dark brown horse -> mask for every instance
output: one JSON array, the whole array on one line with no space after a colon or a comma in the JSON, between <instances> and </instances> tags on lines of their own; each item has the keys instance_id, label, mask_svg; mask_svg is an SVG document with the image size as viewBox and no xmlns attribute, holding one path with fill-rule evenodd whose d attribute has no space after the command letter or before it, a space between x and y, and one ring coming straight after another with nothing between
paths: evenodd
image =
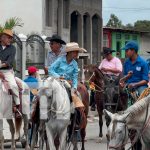
<instances>
[{"instance_id":1,"label":"dark brown horse","mask_svg":"<svg viewBox=\"0 0 150 150\"><path fill-rule=\"evenodd\" d=\"M120 95L117 95L118 91L115 90L114 85L114 80L109 79L109 78L102 73L95 65L89 65L84 67L85 71L84 72L85 76L85 80L87 83L92 82L94 82L95 86L95 99L97 107L97 109L99 117L99 125L100 129L99 136L101 139L103 136L102 129L103 123L102 114L103 116L104 103L106 100L106 98L109 102L113 102L115 97L120 99L123 99L118 101L119 103L117 108L120 110L122 110L126 109L126 102L125 97L120 98ZM108 88L107 86L108 84Z\"/></svg>"}]
</instances>

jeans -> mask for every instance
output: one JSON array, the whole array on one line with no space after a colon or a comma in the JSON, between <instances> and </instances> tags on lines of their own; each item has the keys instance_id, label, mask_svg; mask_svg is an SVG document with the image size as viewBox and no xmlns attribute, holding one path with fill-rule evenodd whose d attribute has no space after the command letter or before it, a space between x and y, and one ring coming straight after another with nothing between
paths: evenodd
<instances>
[{"instance_id":1,"label":"jeans","mask_svg":"<svg viewBox=\"0 0 150 150\"><path fill-rule=\"evenodd\" d=\"M143 89L145 89L149 86L146 85L142 85L144 86L141 86L135 89L138 91L139 95L145 90Z\"/></svg>"}]
</instances>

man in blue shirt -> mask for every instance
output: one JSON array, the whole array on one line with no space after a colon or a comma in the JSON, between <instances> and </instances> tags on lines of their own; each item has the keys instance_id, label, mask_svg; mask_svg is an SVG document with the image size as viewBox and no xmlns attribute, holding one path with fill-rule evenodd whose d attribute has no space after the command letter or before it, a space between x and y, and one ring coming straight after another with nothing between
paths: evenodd
<instances>
[{"instance_id":1,"label":"man in blue shirt","mask_svg":"<svg viewBox=\"0 0 150 150\"><path fill-rule=\"evenodd\" d=\"M125 82L128 84L128 88L133 89L133 88L137 90L140 95L144 89L147 88L148 78L148 71L149 71L147 62L142 58L138 55L138 44L134 41L129 41L125 46L123 49L126 53L126 56L129 58L125 61L124 66L124 75L128 75L126 74L130 73L132 74L130 78L127 78Z\"/></svg>"},{"instance_id":2,"label":"man in blue shirt","mask_svg":"<svg viewBox=\"0 0 150 150\"><path fill-rule=\"evenodd\" d=\"M149 68L147 62L138 55L138 51L139 49L138 44L134 41L130 41L125 45L126 46L122 49L125 50L126 56L129 58L125 61L124 66L124 75L129 75L124 79L125 80L120 82L121 85L124 85L124 81L128 84L128 88L137 90L139 95L143 92L144 89L148 87L147 82L148 84L148 76ZM134 145L132 146L136 149L141 150L142 148L142 146L139 139L138 139ZM133 140L136 134L136 131L133 130L131 133L132 136L130 137L131 141Z\"/></svg>"},{"instance_id":3,"label":"man in blue shirt","mask_svg":"<svg viewBox=\"0 0 150 150\"><path fill-rule=\"evenodd\" d=\"M36 89L38 89L38 82L37 77L36 79L38 69L36 67L32 66L31 65L28 69L28 72L29 76L23 81L26 82L29 87L31 91L30 99L32 103L32 100L34 96L35 93L33 91Z\"/></svg>"},{"instance_id":4,"label":"man in blue shirt","mask_svg":"<svg viewBox=\"0 0 150 150\"><path fill-rule=\"evenodd\" d=\"M65 55L66 54L64 49L62 45L65 45L66 44L65 41L62 40L61 37L55 34L51 37L47 37L46 40L51 42L49 43L51 51L48 52L47 57L45 64L45 66L44 71L45 69L45 74L48 74L48 68L55 60L61 56Z\"/></svg>"}]
</instances>

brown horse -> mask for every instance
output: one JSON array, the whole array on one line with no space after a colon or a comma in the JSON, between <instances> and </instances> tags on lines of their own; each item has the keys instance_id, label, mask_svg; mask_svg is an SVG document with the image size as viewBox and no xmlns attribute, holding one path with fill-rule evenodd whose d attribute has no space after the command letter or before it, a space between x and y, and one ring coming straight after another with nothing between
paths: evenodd
<instances>
[{"instance_id":1,"label":"brown horse","mask_svg":"<svg viewBox=\"0 0 150 150\"><path fill-rule=\"evenodd\" d=\"M120 110L124 110L126 105L126 101L125 98L127 97L122 96L122 98L119 97L120 95L116 97L118 91L116 91L113 84L113 79L112 81L107 77L94 65L87 65L89 66L85 66L84 71L85 76L85 80L87 83L92 82L94 82L95 86L95 100L97 107L97 109L99 117L99 124L100 130L99 134L100 140L103 136L102 129L103 123L102 114L103 116L104 103L106 100L106 99L111 102L115 101L114 100L114 96L115 97L123 100L118 101L119 103L117 108ZM109 121L105 123L108 127ZM106 85L110 86L106 89Z\"/></svg>"}]
</instances>

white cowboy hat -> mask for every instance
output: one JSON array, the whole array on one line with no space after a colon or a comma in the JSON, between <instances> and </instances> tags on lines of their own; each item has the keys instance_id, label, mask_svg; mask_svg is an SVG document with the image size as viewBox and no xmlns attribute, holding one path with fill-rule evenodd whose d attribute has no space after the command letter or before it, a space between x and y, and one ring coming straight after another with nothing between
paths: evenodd
<instances>
[{"instance_id":1,"label":"white cowboy hat","mask_svg":"<svg viewBox=\"0 0 150 150\"><path fill-rule=\"evenodd\" d=\"M82 52L87 52L84 48L80 48L78 44L79 43L71 42L66 44L66 50L65 48L66 53L69 52L75 51Z\"/></svg>"}]
</instances>

